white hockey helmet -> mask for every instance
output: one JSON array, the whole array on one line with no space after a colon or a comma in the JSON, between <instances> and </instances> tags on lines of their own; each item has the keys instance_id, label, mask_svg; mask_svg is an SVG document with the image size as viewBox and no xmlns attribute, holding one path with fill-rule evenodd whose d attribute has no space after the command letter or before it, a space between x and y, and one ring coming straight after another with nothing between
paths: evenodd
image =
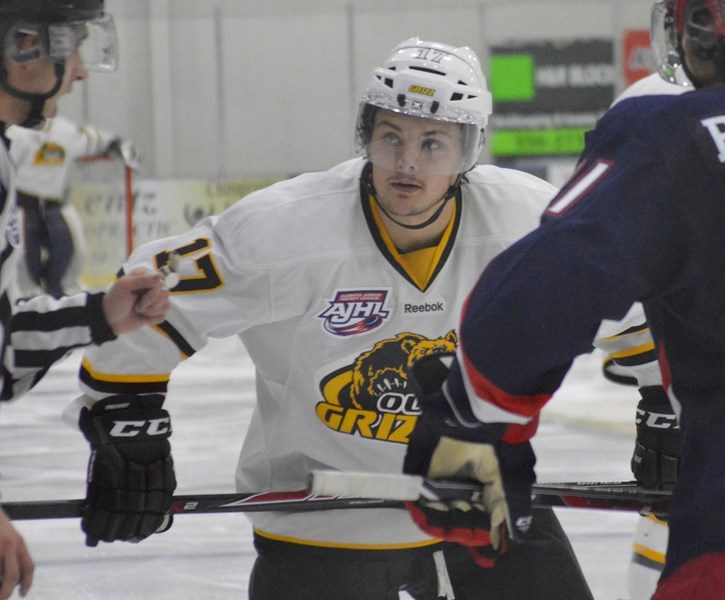
<instances>
[{"instance_id":1,"label":"white hockey helmet","mask_svg":"<svg viewBox=\"0 0 725 600\"><path fill-rule=\"evenodd\" d=\"M447 44L423 41L414 36L395 47L381 67L374 69L366 87L359 110L356 135L358 146L374 164L375 154L370 147L375 116L379 109L407 116L459 124L462 132L462 153L454 172L434 173L438 175L453 175L466 172L477 163L484 141L484 131L492 111L492 99L479 60L474 51L467 47L455 47Z\"/></svg>"}]
</instances>

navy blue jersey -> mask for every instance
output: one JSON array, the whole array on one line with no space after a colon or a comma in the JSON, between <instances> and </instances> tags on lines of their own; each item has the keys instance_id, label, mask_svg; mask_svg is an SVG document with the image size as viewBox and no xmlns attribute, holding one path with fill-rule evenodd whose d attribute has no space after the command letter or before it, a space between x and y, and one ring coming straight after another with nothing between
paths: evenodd
<instances>
[{"instance_id":1,"label":"navy blue jersey","mask_svg":"<svg viewBox=\"0 0 725 600\"><path fill-rule=\"evenodd\" d=\"M491 262L470 296L460 329L459 367L455 366L448 384L452 397L462 399L465 386L473 415L483 422L509 422L525 426L508 440L526 439L533 432L539 410L557 389L575 357L588 351L602 319L621 319L634 301L642 301L656 342L665 384L680 415L686 441L680 483L670 518L672 537L668 569L707 551L725 551L725 521L722 517L725 495L725 87L676 96L639 97L622 102L605 115L589 138L576 173L550 204L538 228Z\"/></svg>"}]
</instances>

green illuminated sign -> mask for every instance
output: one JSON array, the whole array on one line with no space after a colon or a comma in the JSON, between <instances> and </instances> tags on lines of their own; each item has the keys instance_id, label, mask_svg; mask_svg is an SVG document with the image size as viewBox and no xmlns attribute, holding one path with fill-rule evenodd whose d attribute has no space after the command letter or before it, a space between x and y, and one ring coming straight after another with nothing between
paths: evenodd
<instances>
[{"instance_id":1,"label":"green illuminated sign","mask_svg":"<svg viewBox=\"0 0 725 600\"><path fill-rule=\"evenodd\" d=\"M493 155L503 157L561 155L578 155L584 150L584 135L591 128L565 128L561 129L505 130L492 132L491 149Z\"/></svg>"},{"instance_id":2,"label":"green illuminated sign","mask_svg":"<svg viewBox=\"0 0 725 600\"><path fill-rule=\"evenodd\" d=\"M534 58L530 55L513 55L493 56L490 61L489 71L492 91L494 101L532 101L535 97Z\"/></svg>"},{"instance_id":3,"label":"green illuminated sign","mask_svg":"<svg viewBox=\"0 0 725 600\"><path fill-rule=\"evenodd\" d=\"M615 62L613 40L604 38L570 40L515 42L491 47L487 69L494 103L488 134L491 140L490 147L493 157L577 156L584 149L584 133L595 127L598 120L608 109L614 97L618 71Z\"/></svg>"}]
</instances>

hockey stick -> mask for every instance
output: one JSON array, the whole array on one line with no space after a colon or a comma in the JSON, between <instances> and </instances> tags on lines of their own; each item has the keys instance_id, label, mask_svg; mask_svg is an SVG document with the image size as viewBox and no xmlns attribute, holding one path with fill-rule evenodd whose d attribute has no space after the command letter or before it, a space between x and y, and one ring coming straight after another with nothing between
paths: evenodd
<instances>
[{"instance_id":1,"label":"hockey stick","mask_svg":"<svg viewBox=\"0 0 725 600\"><path fill-rule=\"evenodd\" d=\"M174 497L171 514L198 514L275 511L301 511L360 508L402 508L404 498L398 499L367 497L352 497L339 491L328 494L311 491L278 492L242 494L233 493L215 494L181 495ZM584 482L577 483L534 484L534 505L538 507L568 507L641 512L645 514L666 515L670 493L644 490L632 482ZM78 499L61 500L7 502L0 505L12 520L78 518L83 515L86 500ZM425 485L428 498L432 492L441 498L462 497L470 498L480 493L480 485L457 482L435 482L412 478L420 491L421 481ZM407 496L411 497L411 478L404 476L408 480L403 485ZM314 472L312 486L319 485L319 472ZM355 473L351 475L368 478L372 475ZM391 485L389 478L386 485Z\"/></svg>"},{"instance_id":2,"label":"hockey stick","mask_svg":"<svg viewBox=\"0 0 725 600\"><path fill-rule=\"evenodd\" d=\"M328 471L312 471L310 478L310 491L315 494L324 494L345 497L367 497L401 501L415 500L420 497L432 500L461 499L477 500L481 493L481 484L456 481L436 481L408 475L363 473ZM532 491L534 507L561 507L632 511L644 514L667 515L671 492L644 489L632 481L613 482L578 482L534 484Z\"/></svg>"},{"instance_id":3,"label":"hockey stick","mask_svg":"<svg viewBox=\"0 0 725 600\"><path fill-rule=\"evenodd\" d=\"M307 491L291 491L285 492L251 493L247 494L233 493L182 495L174 496L170 513L175 514L200 514L237 512L300 511L340 509L349 508L401 508L403 502L370 498L337 498L326 495L314 495ZM0 506L12 520L79 518L83 516L86 503L83 499L0 502Z\"/></svg>"}]
</instances>

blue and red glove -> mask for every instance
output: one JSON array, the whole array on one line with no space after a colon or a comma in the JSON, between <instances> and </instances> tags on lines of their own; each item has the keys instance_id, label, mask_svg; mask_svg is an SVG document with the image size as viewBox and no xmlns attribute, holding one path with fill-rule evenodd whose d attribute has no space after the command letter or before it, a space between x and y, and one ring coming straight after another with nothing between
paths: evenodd
<instances>
[{"instance_id":1,"label":"blue and red glove","mask_svg":"<svg viewBox=\"0 0 725 600\"><path fill-rule=\"evenodd\" d=\"M482 484L482 494L479 500L419 500L405 504L413 519L422 530L436 537L467 546L477 564L491 568L499 555L506 551L509 540L523 540L531 524L532 507L531 496L536 458L529 441L513 444L502 440L511 426L505 423L487 424L476 421L464 422L462 415L471 415L467 398L452 399L444 394L444 383L448 377L461 377L455 362L449 374L450 355L430 355L415 364L408 379L418 397L422 410L407 450L403 472L431 479L448 479L474 481Z\"/></svg>"}]
</instances>

